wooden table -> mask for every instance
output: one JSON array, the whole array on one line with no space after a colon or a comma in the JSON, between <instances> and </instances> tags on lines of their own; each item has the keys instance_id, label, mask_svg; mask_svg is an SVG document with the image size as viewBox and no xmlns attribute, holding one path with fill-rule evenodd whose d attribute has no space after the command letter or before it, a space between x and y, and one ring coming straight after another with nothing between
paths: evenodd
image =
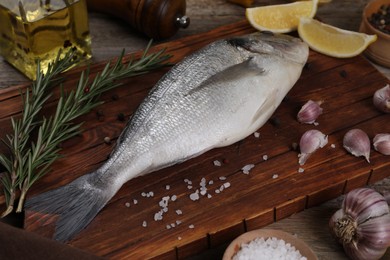
<instances>
[{"instance_id":1,"label":"wooden table","mask_svg":"<svg viewBox=\"0 0 390 260\"><path fill-rule=\"evenodd\" d=\"M336 199L306 210L268 226L268 228L280 229L295 234L310 245L320 259L347 259L342 250L334 241L325 227L333 212L339 207L342 197ZM149 40L121 21L103 14L90 13L90 29L92 36L93 60L97 62L106 60L116 57L124 47L129 52L144 48ZM187 0L187 14L191 19L191 24L189 28L179 31L172 39L177 39L209 30L219 26L242 20L244 16L244 11L242 7L227 3L223 0ZM361 14L364 6L369 0L356 1L352 0L346 0L338 1L334 0L332 3L320 6L317 15L324 22L346 29L357 31L360 24ZM1 59L0 62L0 89L27 82L27 79ZM194 259L216 259L220 258L226 245L224 245L194 257ZM390 186L390 180L386 179L380 183L373 185L380 190L388 190ZM285 3L286 1L277 0L273 1L257 0L254 5ZM390 79L390 70L382 67L376 66L380 72ZM386 254L388 260L390 257L390 253Z\"/></svg>"}]
</instances>

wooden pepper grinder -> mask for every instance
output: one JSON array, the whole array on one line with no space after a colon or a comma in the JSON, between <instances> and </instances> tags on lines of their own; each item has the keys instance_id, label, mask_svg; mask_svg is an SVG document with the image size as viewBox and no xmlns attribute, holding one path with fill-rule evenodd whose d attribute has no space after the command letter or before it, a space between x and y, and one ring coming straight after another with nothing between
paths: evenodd
<instances>
[{"instance_id":1,"label":"wooden pepper grinder","mask_svg":"<svg viewBox=\"0 0 390 260\"><path fill-rule=\"evenodd\" d=\"M177 32L179 28L186 28L189 24L189 17L185 16L186 10L186 0L113 0L109 1L105 0L87 0L88 9L109 14L120 18L128 22L132 27L154 39L165 39L171 37Z\"/></svg>"}]
</instances>

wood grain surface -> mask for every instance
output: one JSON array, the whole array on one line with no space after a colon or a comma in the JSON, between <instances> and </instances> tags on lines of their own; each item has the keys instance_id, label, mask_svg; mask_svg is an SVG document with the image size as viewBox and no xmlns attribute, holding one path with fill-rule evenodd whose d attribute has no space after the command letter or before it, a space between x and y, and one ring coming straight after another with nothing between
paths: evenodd
<instances>
[{"instance_id":1,"label":"wood grain surface","mask_svg":"<svg viewBox=\"0 0 390 260\"><path fill-rule=\"evenodd\" d=\"M390 132L387 115L381 115L370 106L370 96L375 85L389 82L383 75L389 77L389 69L376 66L380 73L362 56L346 60L336 60L312 52L310 58L313 66L306 71L286 102L277 111L275 116L282 120L279 127L269 123L260 132L262 138L258 140L252 136L241 143L223 150L216 150L185 164L159 172L155 175L139 178L125 185L109 205L88 228L70 244L98 254L114 258L141 256L160 256L168 259L183 258L200 253L192 259L219 259L227 243L244 231L265 226L284 230L296 234L311 246L320 259L346 259L342 250L330 236L326 228L329 217L339 206L342 196L328 202L322 203L355 187L369 184L380 190L388 190L390 186L388 179L388 159L374 152L371 165L359 159L347 155L340 147L341 136L351 126L364 128L371 137L379 130ZM71 178L93 169L106 158L112 147L102 142L103 137L109 135L115 139L125 124L116 120L116 113L121 112L130 115L147 90L166 71L159 71L141 79L132 80L129 84L145 83L144 87L140 86L131 91L119 90L120 101L112 101L112 92L102 97L108 102L103 108L105 115L104 122L100 122L93 112L82 119L88 121L88 126L82 135L66 144L67 157L57 163L58 175L47 176L32 192L37 193L65 183ZM307 98L326 98L325 108L327 112L321 118L319 128L330 135L330 142L335 143L336 147L322 150L310 160L304 173L297 178L296 151L291 151L291 143L295 142L306 126L292 125L295 113L299 107ZM103 14L90 13L90 25L93 43L94 63L116 57L124 47L129 52L142 49L148 40L119 20ZM219 26L243 20L245 9L222 1L187 0L187 13L191 19L191 27L180 31L172 40L179 40L180 45L178 58L193 50L183 37L208 31ZM215 158L224 159L229 158L228 176L232 186L211 201L201 201L193 203L187 199L188 192L182 182L185 175L199 183L204 171L215 171L211 162ZM173 211L163 224L150 221L147 230L140 223L155 212L159 197L149 200L138 197L141 192L155 187L157 179L161 186L153 192L166 193L164 183L176 188L171 191L181 198L179 206L193 213L184 217L180 228L166 230L165 225L178 220ZM319 8L318 17L325 22L347 29L358 30L362 9L368 1L335 1ZM5 123L10 115L5 112L10 106L12 111L17 111L19 104L12 86L29 82L5 62L0 60L0 87L5 88L0 94L2 105L2 133L6 133L10 125ZM253 162L257 165L244 182L239 169L244 164ZM142 201L137 208L123 206L127 202L131 202L135 197ZM206 176L218 179L226 170L219 169ZM282 198L266 197L270 189L278 191ZM256 6L271 3L283 3L287 1L255 1ZM268 154L269 160L265 161L253 155L254 151L258 155ZM94 241L105 239L105 243L91 244L83 235ZM65 170L72 173L69 177L59 177ZM347 79L340 76L340 70L347 71ZM175 178L178 171L184 175L179 179ZM280 167L279 159L285 160L286 164ZM204 41L196 36L190 41ZM52 230L44 229L43 233L48 235ZM194 229L187 228L190 223L194 225ZM120 216L120 220L107 222ZM284 135L292 129L292 135ZM266 185L271 185L258 193ZM165 46L171 46L168 40ZM273 179L275 173L279 178Z\"/></svg>"}]
</instances>

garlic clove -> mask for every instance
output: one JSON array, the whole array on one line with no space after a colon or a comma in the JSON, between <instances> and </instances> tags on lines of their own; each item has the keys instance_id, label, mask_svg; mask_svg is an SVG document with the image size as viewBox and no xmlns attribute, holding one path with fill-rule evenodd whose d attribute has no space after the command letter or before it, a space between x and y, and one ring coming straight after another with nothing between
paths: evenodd
<instances>
[{"instance_id":1,"label":"garlic clove","mask_svg":"<svg viewBox=\"0 0 390 260\"><path fill-rule=\"evenodd\" d=\"M301 123L310 124L314 124L318 116L322 114L323 110L320 106L323 102L321 101L316 102L311 100L309 100L304 104L300 110L297 115L297 120Z\"/></svg>"},{"instance_id":2,"label":"garlic clove","mask_svg":"<svg viewBox=\"0 0 390 260\"><path fill-rule=\"evenodd\" d=\"M373 102L375 107L379 110L386 113L390 113L390 86L388 83L386 86L376 91L373 96Z\"/></svg>"},{"instance_id":3,"label":"garlic clove","mask_svg":"<svg viewBox=\"0 0 390 260\"><path fill-rule=\"evenodd\" d=\"M382 133L383 134L378 134L374 137L373 142L374 149L380 153L384 155L390 155L390 134L386 134Z\"/></svg>"},{"instance_id":4,"label":"garlic clove","mask_svg":"<svg viewBox=\"0 0 390 260\"><path fill-rule=\"evenodd\" d=\"M298 155L299 159L299 163L300 165L304 165L306 161L312 153L313 153L320 148L324 147L328 142L328 137L318 130L307 130L302 136L300 140L300 152L302 152Z\"/></svg>"},{"instance_id":5,"label":"garlic clove","mask_svg":"<svg viewBox=\"0 0 390 260\"><path fill-rule=\"evenodd\" d=\"M369 156L370 158L370 140L368 136L365 132L360 129L351 129L344 135L343 142L343 146L348 152L357 157L364 156L366 160L370 163Z\"/></svg>"}]
</instances>

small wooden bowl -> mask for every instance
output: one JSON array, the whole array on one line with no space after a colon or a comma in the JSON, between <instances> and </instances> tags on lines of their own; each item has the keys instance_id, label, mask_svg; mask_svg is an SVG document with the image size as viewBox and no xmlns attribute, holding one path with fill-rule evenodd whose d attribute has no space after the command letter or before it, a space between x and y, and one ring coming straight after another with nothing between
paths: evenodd
<instances>
[{"instance_id":1,"label":"small wooden bowl","mask_svg":"<svg viewBox=\"0 0 390 260\"><path fill-rule=\"evenodd\" d=\"M309 246L304 242L295 236L280 230L264 229L259 229L257 230L250 231L241 235L231 242L225 251L223 256L223 260L231 260L236 253L240 250L241 244L248 243L253 240L257 238L261 238L261 237L265 239L270 237L274 237L278 239L281 239L295 247L299 251L301 255L305 257L309 260L319 260L315 254Z\"/></svg>"},{"instance_id":2,"label":"small wooden bowl","mask_svg":"<svg viewBox=\"0 0 390 260\"><path fill-rule=\"evenodd\" d=\"M390 0L373 0L368 3L364 9L363 14L362 21L360 27L360 32L368 34L376 34L378 38L374 43L370 44L364 53L369 59L380 65L390 68L390 34L387 34L379 30L372 26L368 20L372 14L378 12L381 6L390 4Z\"/></svg>"}]
</instances>

